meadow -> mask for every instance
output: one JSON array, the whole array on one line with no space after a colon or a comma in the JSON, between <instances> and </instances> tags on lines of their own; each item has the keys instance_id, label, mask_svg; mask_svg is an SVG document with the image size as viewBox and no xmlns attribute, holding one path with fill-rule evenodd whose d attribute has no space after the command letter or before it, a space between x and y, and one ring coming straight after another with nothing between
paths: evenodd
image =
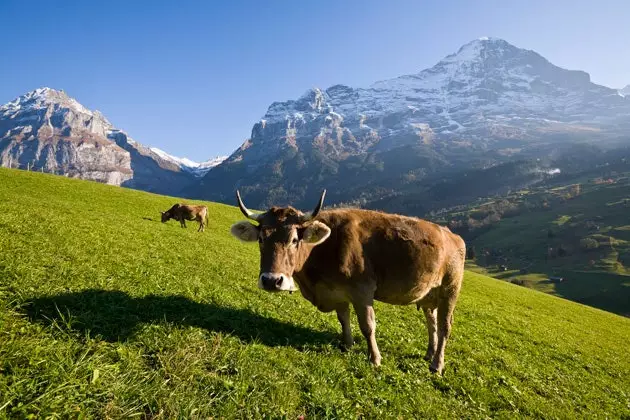
<instances>
[{"instance_id":1,"label":"meadow","mask_svg":"<svg viewBox=\"0 0 630 420\"><path fill-rule=\"evenodd\" d=\"M230 236L229 225L243 218L236 207L208 202L210 222L204 233L197 233L193 222L184 230L175 222L160 224L159 214L178 199L61 177L0 168L0 418L35 418L310 418L630 418L630 319L467 271L446 356L446 367L443 377L432 375L422 357L427 344L426 326L416 308L377 304L377 338L383 357L383 366L377 370L367 362L365 343L353 318L356 345L344 353L339 348L340 329L335 315L321 313L298 294L269 294L257 289L258 251L256 245L241 243Z\"/></svg>"}]
</instances>

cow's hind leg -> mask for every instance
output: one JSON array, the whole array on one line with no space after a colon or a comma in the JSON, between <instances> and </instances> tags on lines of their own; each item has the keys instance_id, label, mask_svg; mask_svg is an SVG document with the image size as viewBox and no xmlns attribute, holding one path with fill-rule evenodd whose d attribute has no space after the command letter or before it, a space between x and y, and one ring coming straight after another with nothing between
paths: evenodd
<instances>
[{"instance_id":1,"label":"cow's hind leg","mask_svg":"<svg viewBox=\"0 0 630 420\"><path fill-rule=\"evenodd\" d=\"M426 353L423 359L428 361L432 359L436 351L437 343L437 325L436 308L422 307L426 320L428 332L428 345Z\"/></svg>"},{"instance_id":2,"label":"cow's hind leg","mask_svg":"<svg viewBox=\"0 0 630 420\"><path fill-rule=\"evenodd\" d=\"M351 327L350 318L350 310L349 303L345 303L336 308L337 317L341 325L342 330L342 334L343 344L344 349L349 349L354 343Z\"/></svg>"},{"instance_id":3,"label":"cow's hind leg","mask_svg":"<svg viewBox=\"0 0 630 420\"><path fill-rule=\"evenodd\" d=\"M367 304L353 304L361 330L368 343L369 358L373 365L377 367L381 365L381 356L376 342L375 335L376 325L374 309L373 310L372 301Z\"/></svg>"},{"instance_id":4,"label":"cow's hind leg","mask_svg":"<svg viewBox=\"0 0 630 420\"><path fill-rule=\"evenodd\" d=\"M437 347L430 366L430 370L435 373L441 374L444 367L444 355L446 343L450 335L453 318L453 313L459 292L461 282L454 282L456 283L446 284L441 287L438 303L437 314L437 337L438 335Z\"/></svg>"}]
</instances>

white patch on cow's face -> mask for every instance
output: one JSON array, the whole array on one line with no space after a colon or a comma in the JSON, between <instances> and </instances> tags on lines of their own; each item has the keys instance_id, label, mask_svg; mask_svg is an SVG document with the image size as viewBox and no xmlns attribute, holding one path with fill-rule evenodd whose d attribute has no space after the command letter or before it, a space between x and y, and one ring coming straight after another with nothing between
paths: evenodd
<instances>
[{"instance_id":1,"label":"white patch on cow's face","mask_svg":"<svg viewBox=\"0 0 630 420\"><path fill-rule=\"evenodd\" d=\"M266 272L259 275L258 286L262 290L274 292L275 291L290 291L292 292L297 290L295 283L292 277L284 274L278 273L274 273Z\"/></svg>"},{"instance_id":2,"label":"white patch on cow's face","mask_svg":"<svg viewBox=\"0 0 630 420\"><path fill-rule=\"evenodd\" d=\"M251 223L247 221L241 221L231 226L231 234L241 241L246 242L253 242L258 240L259 234L259 228Z\"/></svg>"}]
</instances>

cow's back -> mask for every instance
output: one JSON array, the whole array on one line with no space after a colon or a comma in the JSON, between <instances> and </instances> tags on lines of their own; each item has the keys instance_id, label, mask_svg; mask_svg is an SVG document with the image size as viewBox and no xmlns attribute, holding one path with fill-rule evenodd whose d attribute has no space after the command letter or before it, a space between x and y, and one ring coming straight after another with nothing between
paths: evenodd
<instances>
[{"instance_id":1,"label":"cow's back","mask_svg":"<svg viewBox=\"0 0 630 420\"><path fill-rule=\"evenodd\" d=\"M375 297L379 300L396 304L408 304L414 302L425 289L437 286L453 264L462 259L463 240L446 228L430 222L415 218L366 210L352 209L323 211L317 219L330 226L332 232L330 238L321 245L315 248L309 260L320 267L326 267L328 272L337 271L339 276L338 281L343 281L344 276L349 283L376 281ZM349 285L361 287L361 284Z\"/></svg>"},{"instance_id":2,"label":"cow's back","mask_svg":"<svg viewBox=\"0 0 630 420\"><path fill-rule=\"evenodd\" d=\"M207 207L202 205L194 205L180 204L176 211L187 219L192 220L199 214L205 216L207 211Z\"/></svg>"}]
</instances>

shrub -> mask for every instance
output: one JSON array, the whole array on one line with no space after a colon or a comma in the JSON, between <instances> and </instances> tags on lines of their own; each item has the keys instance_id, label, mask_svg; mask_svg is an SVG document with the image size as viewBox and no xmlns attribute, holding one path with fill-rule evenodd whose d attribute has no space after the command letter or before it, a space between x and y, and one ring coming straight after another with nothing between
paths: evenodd
<instances>
[{"instance_id":1,"label":"shrub","mask_svg":"<svg viewBox=\"0 0 630 420\"><path fill-rule=\"evenodd\" d=\"M582 238L580 241L580 246L582 250L586 251L590 251L598 248L599 246L599 242L592 238L587 238Z\"/></svg>"},{"instance_id":2,"label":"shrub","mask_svg":"<svg viewBox=\"0 0 630 420\"><path fill-rule=\"evenodd\" d=\"M568 252L564 246L562 245L561 245L558 247L557 254L559 257L565 257L568 253Z\"/></svg>"}]
</instances>

